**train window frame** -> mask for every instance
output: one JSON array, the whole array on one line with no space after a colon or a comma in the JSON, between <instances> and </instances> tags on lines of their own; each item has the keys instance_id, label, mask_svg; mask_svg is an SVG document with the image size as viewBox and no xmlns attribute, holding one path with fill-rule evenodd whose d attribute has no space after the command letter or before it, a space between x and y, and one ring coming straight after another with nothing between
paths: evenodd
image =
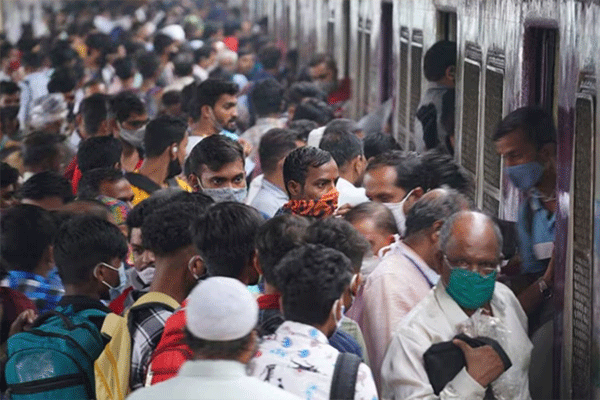
<instances>
[{"instance_id":1,"label":"train window frame","mask_svg":"<svg viewBox=\"0 0 600 400\"><path fill-rule=\"evenodd\" d=\"M394 3L390 1L382 1L381 4L380 38L381 48L381 57L380 74L381 78L380 85L380 103L384 102L393 96L394 75L393 30Z\"/></svg>"},{"instance_id":2,"label":"train window frame","mask_svg":"<svg viewBox=\"0 0 600 400\"><path fill-rule=\"evenodd\" d=\"M406 149L409 136L408 132L409 126L409 68L410 46L410 30L408 26L401 26L400 29L398 73L398 118L397 122L398 126L397 132L397 139L401 146Z\"/></svg>"},{"instance_id":3,"label":"train window frame","mask_svg":"<svg viewBox=\"0 0 600 400\"><path fill-rule=\"evenodd\" d=\"M437 41L444 40L448 40L452 41L457 42L458 34L458 22L457 11L454 9L448 9L438 8L436 13L437 33Z\"/></svg>"},{"instance_id":4,"label":"train window frame","mask_svg":"<svg viewBox=\"0 0 600 400\"><path fill-rule=\"evenodd\" d=\"M414 144L416 113L420 104L422 95L423 75L423 59L424 55L423 30L419 29L413 29L412 32L409 51L410 52L409 65L410 72L408 102L408 143ZM411 149L413 146L407 146L406 149ZM418 57L414 56L418 53Z\"/></svg>"},{"instance_id":5,"label":"train window frame","mask_svg":"<svg viewBox=\"0 0 600 400\"><path fill-rule=\"evenodd\" d=\"M560 53L560 33L557 22L552 20L544 21L525 21L523 49L523 87L526 101L528 105L540 106L551 115L556 116L558 108L558 98L557 94L559 78L559 66L558 57Z\"/></svg>"}]
</instances>

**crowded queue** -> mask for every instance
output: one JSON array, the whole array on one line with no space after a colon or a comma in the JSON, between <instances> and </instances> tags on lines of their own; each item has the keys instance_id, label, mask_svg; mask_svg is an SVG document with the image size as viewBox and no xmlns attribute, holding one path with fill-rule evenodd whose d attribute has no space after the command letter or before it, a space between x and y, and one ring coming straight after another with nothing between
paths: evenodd
<instances>
[{"instance_id":1,"label":"crowded queue","mask_svg":"<svg viewBox=\"0 0 600 400\"><path fill-rule=\"evenodd\" d=\"M547 399L554 312L552 302L556 167L556 135L551 116L531 106L512 111L497 126L493 138L511 182L523 195L514 231L472 205L473 180L454 160L454 83L456 43L438 42L425 53L423 74L429 82L415 117L416 137L413 151L397 144L388 119L371 125L346 118L350 87L329 54L317 54L305 66L270 40L263 20L252 24L221 2L197 1L132 7L127 1L110 11L71 3L52 15L56 22L42 37L25 28L17 44L1 39L0 104L1 211L0 236L1 398L22 399L438 399ZM518 250L511 255L507 243L516 241Z\"/></svg>"}]
</instances>

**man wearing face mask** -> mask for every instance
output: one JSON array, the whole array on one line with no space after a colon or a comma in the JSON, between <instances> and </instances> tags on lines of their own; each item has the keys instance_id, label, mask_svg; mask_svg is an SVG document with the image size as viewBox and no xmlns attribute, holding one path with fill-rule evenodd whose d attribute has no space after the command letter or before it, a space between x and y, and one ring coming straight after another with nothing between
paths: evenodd
<instances>
[{"instance_id":1,"label":"man wearing face mask","mask_svg":"<svg viewBox=\"0 0 600 400\"><path fill-rule=\"evenodd\" d=\"M214 79L207 79L198 85L190 106L189 126L190 138L186 151L188 155L198 142L204 138L212 135L219 134L225 135L234 140L238 140L237 135L234 134L237 128L236 121L238 116L237 107L237 99L238 87L235 83Z\"/></svg>"},{"instance_id":2,"label":"man wearing face mask","mask_svg":"<svg viewBox=\"0 0 600 400\"><path fill-rule=\"evenodd\" d=\"M348 77L338 82L338 72L337 65L333 57L327 54L318 54L313 57L309 64L309 73L312 80L319 88L327 94L327 101L330 106L341 106L350 99L350 80Z\"/></svg>"},{"instance_id":3,"label":"man wearing face mask","mask_svg":"<svg viewBox=\"0 0 600 400\"><path fill-rule=\"evenodd\" d=\"M186 128L186 124L179 119L168 116L161 116L147 124L144 136L144 147L146 156L139 170L125 175L131 184L134 194L133 205L135 206L156 191L168 187L178 187L186 191L191 191L191 187L177 176L182 172L182 165L185 155L185 149L188 140Z\"/></svg>"},{"instance_id":4,"label":"man wearing face mask","mask_svg":"<svg viewBox=\"0 0 600 400\"><path fill-rule=\"evenodd\" d=\"M339 193L335 187L339 175L337 165L330 153L314 147L306 146L291 151L285 159L283 167L283 175L285 187L290 199L276 214L288 213L317 218L324 218L332 215L337 210Z\"/></svg>"},{"instance_id":5,"label":"man wearing face mask","mask_svg":"<svg viewBox=\"0 0 600 400\"><path fill-rule=\"evenodd\" d=\"M173 314L174 309L167 305L175 301L178 305L185 299L196 284L198 277L205 273L205 268L192 242L192 236L189 229L190 222L199 214L203 212L204 208L192 203L186 203L179 201L173 201L153 211L144 221L142 227L142 240L144 248L152 251L155 257L155 273L148 292L157 292L165 295L169 302L157 303L152 306L133 310L130 314L132 325L131 334L132 340L130 386L133 391L142 387L146 377L146 372L149 365L151 356L162 336L166 320Z\"/></svg>"},{"instance_id":6,"label":"man wearing face mask","mask_svg":"<svg viewBox=\"0 0 600 400\"><path fill-rule=\"evenodd\" d=\"M115 96L111 101L111 111L114 116L112 129L123 144L123 149L121 157L121 165L124 170L130 172L135 170L140 167L143 156L145 130L149 120L145 105L135 93L131 92L122 92Z\"/></svg>"},{"instance_id":7,"label":"man wearing face mask","mask_svg":"<svg viewBox=\"0 0 600 400\"><path fill-rule=\"evenodd\" d=\"M449 218L444 224L439 234L441 269L441 280L398 326L395 331L387 351L382 368L383 387L382 394L385 398L408 399L482 399L487 398L530 399L528 371L532 346L527 334L527 318L519 302L510 289L495 280L501 261L502 238L500 230L490 218L480 212L462 211ZM436 395L424 366L423 355L433 344L450 341L464 353L466 365L441 390ZM473 348L463 341L454 338L456 334L476 331L475 336L485 336L496 340L513 365L507 370L497 350L489 345Z\"/></svg>"},{"instance_id":8,"label":"man wearing face mask","mask_svg":"<svg viewBox=\"0 0 600 400\"><path fill-rule=\"evenodd\" d=\"M382 203L391 210L394 215L400 235L404 235L406 215L412 206L427 191L426 179L423 175L421 160L416 153L397 151L391 151L379 155L370 160L367 166L363 184L368 198L373 201Z\"/></svg>"},{"instance_id":9,"label":"man wearing face mask","mask_svg":"<svg viewBox=\"0 0 600 400\"><path fill-rule=\"evenodd\" d=\"M443 221L462 208L468 208L468 201L455 191L447 189L437 189L427 193L412 207L407 216L407 228L405 238L392 244L375 269L368 277L362 294L363 308L357 320L365 334L365 338L374 369L374 376L377 383L381 388L381 367L388 344L397 325L407 313L424 298L438 281L440 269L439 231Z\"/></svg>"},{"instance_id":10,"label":"man wearing face mask","mask_svg":"<svg viewBox=\"0 0 600 400\"><path fill-rule=\"evenodd\" d=\"M195 191L199 191L211 197L216 202L232 201L237 202L243 202L247 195L246 178L243 150L240 144L222 135L214 135L206 138L196 145L190 154L187 162L190 170L186 171L188 181Z\"/></svg>"},{"instance_id":11,"label":"man wearing face mask","mask_svg":"<svg viewBox=\"0 0 600 400\"><path fill-rule=\"evenodd\" d=\"M276 284L282 295L281 303L285 322L276 330L275 334L264 338L255 357L249 364L249 374L302 397L318 399L341 398L374 399L378 397L369 367L362 362L358 364L354 389L350 387L351 394L346 393L341 396L330 390L340 387L335 383L334 371L340 353L328 343L328 338L332 336L342 323L343 313L343 296L351 282L352 272L350 260L339 251L314 244L307 244L289 252L274 269Z\"/></svg>"}]
</instances>

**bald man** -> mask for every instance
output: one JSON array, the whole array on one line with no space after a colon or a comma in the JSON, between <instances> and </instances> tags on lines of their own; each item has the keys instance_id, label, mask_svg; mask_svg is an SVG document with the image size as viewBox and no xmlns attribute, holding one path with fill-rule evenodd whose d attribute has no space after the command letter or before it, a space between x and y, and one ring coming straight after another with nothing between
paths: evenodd
<instances>
[{"instance_id":1,"label":"bald man","mask_svg":"<svg viewBox=\"0 0 600 400\"><path fill-rule=\"evenodd\" d=\"M383 397L401 399L483 399L492 394L497 398L530 399L528 375L532 345L527 335L527 317L515 295L503 284L496 282L496 276L501 260L502 237L498 228L490 218L483 214L471 211L461 211L447 220L442 227L439 236L442 259L440 281L400 324L394 333L382 365ZM423 355L433 344L450 341L461 332L472 332L474 336L485 336L497 341L512 362L512 367L505 371L503 362L497 352L490 346L472 348L466 343L456 339L452 342L464 353L466 364L454 378L436 395L430 382L423 361Z\"/></svg>"},{"instance_id":2,"label":"bald man","mask_svg":"<svg viewBox=\"0 0 600 400\"><path fill-rule=\"evenodd\" d=\"M445 220L455 213L468 206L467 200L456 191L449 189L435 189L422 196L411 208L407 215L405 236L403 240L392 244L372 273L368 276L362 292L362 310L360 315L353 314L363 331L376 382L380 384L380 369L388 345L396 326L410 310L426 296L438 281L442 258L438 242L440 228Z\"/></svg>"}]
</instances>

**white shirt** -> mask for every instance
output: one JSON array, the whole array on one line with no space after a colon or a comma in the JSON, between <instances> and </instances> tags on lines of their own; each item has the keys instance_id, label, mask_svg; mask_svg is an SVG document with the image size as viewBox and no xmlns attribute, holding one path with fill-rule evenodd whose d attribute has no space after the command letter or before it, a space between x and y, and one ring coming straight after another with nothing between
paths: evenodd
<instances>
[{"instance_id":1,"label":"white shirt","mask_svg":"<svg viewBox=\"0 0 600 400\"><path fill-rule=\"evenodd\" d=\"M444 285L440 283L409 313L396 329L387 351L381 371L383 382L383 394L384 398L407 399L456 399L467 400L484 398L486 390L469 375L465 367L446 386L437 397L434 393L423 364L423 354L432 344L449 341L460 332L460 325L470 319L447 292ZM497 340L512 362L512 366L491 384L492 389L506 399L530 399L529 388L529 368L532 345L527 335L527 318L517 299L510 289L497 281L491 303L493 316L501 321L497 329L508 333L492 339Z\"/></svg>"},{"instance_id":2,"label":"white shirt","mask_svg":"<svg viewBox=\"0 0 600 400\"><path fill-rule=\"evenodd\" d=\"M140 389L132 393L127 399L132 400L156 400L171 399L175 400L194 399L215 399L228 400L247 399L298 400L299 398L272 385L262 382L258 379L246 375L245 366L237 361L217 360L197 360L184 363L177 376L168 380L149 387Z\"/></svg>"},{"instance_id":3,"label":"white shirt","mask_svg":"<svg viewBox=\"0 0 600 400\"><path fill-rule=\"evenodd\" d=\"M337 180L336 188L339 192L338 206L342 206L346 204L350 204L351 206L355 206L364 202L368 202L369 200L366 194L365 188L359 188L355 186L350 182L341 177Z\"/></svg>"},{"instance_id":4,"label":"white shirt","mask_svg":"<svg viewBox=\"0 0 600 400\"><path fill-rule=\"evenodd\" d=\"M260 190L253 199L250 205L270 217L273 217L278 210L289 200L288 195L281 189L263 177Z\"/></svg>"},{"instance_id":5,"label":"white shirt","mask_svg":"<svg viewBox=\"0 0 600 400\"><path fill-rule=\"evenodd\" d=\"M322 332L311 326L286 320L273 335L264 338L255 357L249 364L249 371L251 375L309 400L329 399L330 390L334 368L339 352L328 344L328 339ZM377 398L376 388L369 368L366 364L361 363L358 370L356 385L355 399L371 400Z\"/></svg>"},{"instance_id":6,"label":"white shirt","mask_svg":"<svg viewBox=\"0 0 600 400\"><path fill-rule=\"evenodd\" d=\"M362 313L356 317L364 335L376 383L380 387L381 380L380 373L386 350L391 339L394 329L403 318L429 293L431 289L439 280L439 275L426 264L419 255L401 241L397 241L392 244L375 270L367 277L362 294Z\"/></svg>"}]
</instances>

